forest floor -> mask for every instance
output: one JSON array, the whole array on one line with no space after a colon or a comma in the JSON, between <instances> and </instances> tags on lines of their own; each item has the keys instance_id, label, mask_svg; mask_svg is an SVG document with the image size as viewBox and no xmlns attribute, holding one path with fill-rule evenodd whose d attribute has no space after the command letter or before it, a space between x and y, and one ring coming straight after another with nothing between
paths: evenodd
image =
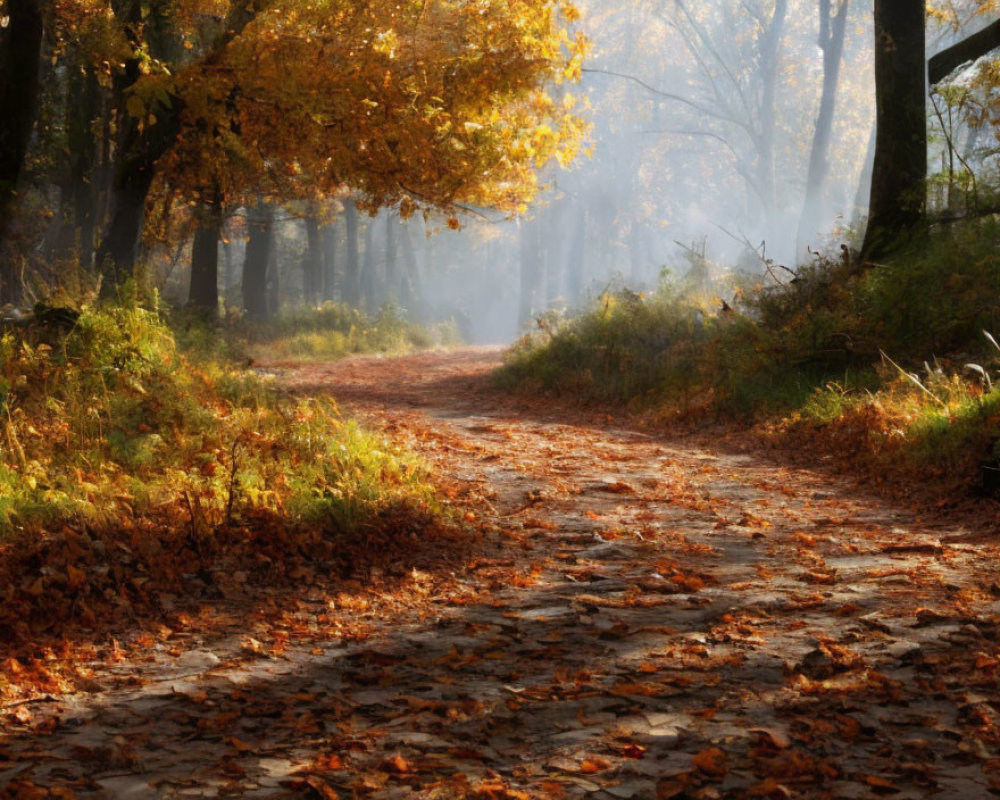
<instances>
[{"instance_id":1,"label":"forest floor","mask_svg":"<svg viewBox=\"0 0 1000 800\"><path fill-rule=\"evenodd\" d=\"M362 581L310 575L295 596L272 596L254 608L229 607L224 615L190 614L139 644L115 641L90 667L90 682L72 693L44 692L0 705L0 798L290 797L343 798L589 798L982 798L1000 795L1000 559L996 503L984 500L952 508L875 494L835 471L746 445L735 430L669 435L643 431L602 411L498 395L489 382L501 351L485 348L272 368L289 392L330 392L354 415L424 455L465 525L466 537L423 554L418 540L409 563L371 566Z\"/></svg>"}]
</instances>

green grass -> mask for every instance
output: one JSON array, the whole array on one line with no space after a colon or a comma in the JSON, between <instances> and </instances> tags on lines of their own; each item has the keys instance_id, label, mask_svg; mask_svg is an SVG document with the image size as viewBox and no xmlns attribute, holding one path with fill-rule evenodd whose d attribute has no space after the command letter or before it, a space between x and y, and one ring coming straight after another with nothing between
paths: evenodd
<instances>
[{"instance_id":1,"label":"green grass","mask_svg":"<svg viewBox=\"0 0 1000 800\"><path fill-rule=\"evenodd\" d=\"M1000 390L984 385L982 375L965 365L973 362L997 377L999 354L982 332L1000 330L1000 256L994 244L1000 236L1000 221L991 217L938 230L896 254L890 261L860 268L850 262L819 260L800 269L783 287L717 286L719 294L743 293L736 310L721 313L719 299L682 292L677 282L665 282L653 295L639 296L625 289L603 295L591 307L569 318L548 321L543 330L521 339L496 377L500 386L511 389L540 390L652 410L665 419L710 417L764 421L793 437L824 430L828 449L842 448L881 464L971 473L977 460L990 456L1000 432Z\"/></svg>"},{"instance_id":2,"label":"green grass","mask_svg":"<svg viewBox=\"0 0 1000 800\"><path fill-rule=\"evenodd\" d=\"M349 529L399 503L431 509L435 501L425 472L412 456L342 418L334 402L321 398L281 399L268 381L229 362L185 356L158 312L133 305L84 310L67 336L42 329L9 331L0 337L0 531L7 535L68 520L113 522L169 512L185 524L206 529L236 521L244 513L265 509L282 515L292 525L305 521Z\"/></svg>"},{"instance_id":3,"label":"green grass","mask_svg":"<svg viewBox=\"0 0 1000 800\"><path fill-rule=\"evenodd\" d=\"M253 326L238 326L232 333L239 339L252 357L259 360L331 360L364 353L401 353L459 343L459 337L454 324L442 324L431 327L422 326L407 320L403 310L388 304L371 317L347 305L327 303L318 308L281 315L268 322Z\"/></svg>"}]
</instances>

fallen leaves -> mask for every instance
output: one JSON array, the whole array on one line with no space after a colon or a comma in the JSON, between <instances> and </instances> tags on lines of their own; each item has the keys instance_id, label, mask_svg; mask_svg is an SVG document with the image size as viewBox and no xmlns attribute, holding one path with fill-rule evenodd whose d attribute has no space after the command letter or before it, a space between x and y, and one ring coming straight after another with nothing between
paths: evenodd
<instances>
[{"instance_id":1,"label":"fallen leaves","mask_svg":"<svg viewBox=\"0 0 1000 800\"><path fill-rule=\"evenodd\" d=\"M234 538L202 542L214 562L166 553L167 564L225 572L199 589L188 571L173 572L174 611L158 617L149 609L167 595L166 575L147 570L139 584L117 583L144 629L136 637L101 641L97 677L134 671L151 651L166 663L204 671L160 697L153 677L147 691L153 714L131 716L126 694L95 697L96 721L112 730L131 732L155 722L192 791L211 779L237 797L273 768L272 785L312 798L417 796L428 800L567 800L592 795L687 800L739 797L779 800L822 793L849 798L959 792L949 781L960 767L975 797L1000 783L995 753L1000 717L991 704L1000 674L999 628L988 613L996 556L951 546L927 569L932 552L895 549L899 536L877 521L897 513L826 496L827 485L749 460L726 464L727 454L714 455L712 470L684 451L653 441L616 446L615 479L596 488L607 467L601 430L508 417L492 418L476 439L463 442L448 422L382 408L402 435L426 442L441 472L470 479L447 478L456 518L480 529L483 547L457 554L461 542L431 527L426 543L385 530L324 563L323 538L281 538L271 529L233 532ZM6 739L0 739L0 774L19 758L69 772L111 762L112 746L67 751L66 745L81 728L51 712L59 700L2 708ZM237 608L261 607L223 629L235 651L215 662L194 657L211 651L212 587L225 588ZM85 532L74 542L84 556L42 576L41 597L76 584L77 596L88 595L96 577ZM40 651L12 659L4 669L23 685L59 685L61 653ZM109 539L117 568L146 563L134 538ZM153 742L127 738L143 769L156 757ZM784 487L780 508L752 486ZM518 442L516 469L507 470L511 436ZM188 607L178 587L202 602ZM465 516L464 502L475 503L475 520ZM404 513L385 524L412 524ZM441 558L425 561L425 543Z\"/></svg>"},{"instance_id":2,"label":"fallen leaves","mask_svg":"<svg viewBox=\"0 0 1000 800\"><path fill-rule=\"evenodd\" d=\"M720 776L725 774L728 768L728 758L722 749L716 747L711 747L703 750L694 755L691 760L692 766L705 773L712 776Z\"/></svg>"}]
</instances>

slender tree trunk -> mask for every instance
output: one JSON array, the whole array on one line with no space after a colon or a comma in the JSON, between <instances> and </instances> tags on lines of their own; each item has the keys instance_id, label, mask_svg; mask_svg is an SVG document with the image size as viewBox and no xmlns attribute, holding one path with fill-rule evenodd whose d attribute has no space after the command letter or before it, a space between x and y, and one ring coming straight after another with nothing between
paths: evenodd
<instances>
[{"instance_id":1,"label":"slender tree trunk","mask_svg":"<svg viewBox=\"0 0 1000 800\"><path fill-rule=\"evenodd\" d=\"M831 16L831 0L819 0L819 43L823 56L823 83L820 104L811 148L807 174L805 196L797 233L797 252L800 259L804 256L811 237L815 236L823 222L822 218L826 180L829 168L829 152L832 136L841 63L846 31L846 23L849 0L841 0L835 14Z\"/></svg>"},{"instance_id":2,"label":"slender tree trunk","mask_svg":"<svg viewBox=\"0 0 1000 800\"><path fill-rule=\"evenodd\" d=\"M200 315L213 322L218 319L219 296L218 287L218 259L219 243L223 221L220 205L217 203L205 209L196 231L192 251L191 272L188 305Z\"/></svg>"},{"instance_id":3,"label":"slender tree trunk","mask_svg":"<svg viewBox=\"0 0 1000 800\"><path fill-rule=\"evenodd\" d=\"M273 246L273 210L269 205L263 204L248 209L247 224L249 234L243 270L242 285L243 306L248 317L255 322L267 319L268 311L267 272Z\"/></svg>"},{"instance_id":4,"label":"slender tree trunk","mask_svg":"<svg viewBox=\"0 0 1000 800\"><path fill-rule=\"evenodd\" d=\"M760 41L760 56L761 62L760 75L761 93L759 129L757 145L757 179L769 232L776 208L775 171L775 137L776 97L781 58L781 46L787 14L787 0L776 0L773 14L770 22L763 32Z\"/></svg>"},{"instance_id":5,"label":"slender tree trunk","mask_svg":"<svg viewBox=\"0 0 1000 800\"><path fill-rule=\"evenodd\" d=\"M927 164L925 27L925 5L923 0L875 0L875 19L876 141L869 208L869 220L862 251L864 258L880 258L899 245L901 240L918 231L924 218Z\"/></svg>"},{"instance_id":6,"label":"slender tree trunk","mask_svg":"<svg viewBox=\"0 0 1000 800\"><path fill-rule=\"evenodd\" d=\"M361 272L361 305L369 313L375 312L379 306L379 299L377 295L379 285L375 255L374 237L375 229L375 219L369 218L365 226L364 237L364 248Z\"/></svg>"},{"instance_id":7,"label":"slender tree trunk","mask_svg":"<svg viewBox=\"0 0 1000 800\"><path fill-rule=\"evenodd\" d=\"M398 225L398 237L401 247L404 268L401 284L400 302L411 311L412 318L419 320L424 318L425 311L422 294L418 259L416 253L410 233L410 222Z\"/></svg>"},{"instance_id":8,"label":"slender tree trunk","mask_svg":"<svg viewBox=\"0 0 1000 800\"><path fill-rule=\"evenodd\" d=\"M396 233L399 226L398 218L390 211L386 212L385 240L384 301L398 305L401 301L397 255L397 238Z\"/></svg>"},{"instance_id":9,"label":"slender tree trunk","mask_svg":"<svg viewBox=\"0 0 1000 800\"><path fill-rule=\"evenodd\" d=\"M77 233L77 257L79 269L89 274L93 268L96 229L98 224L97 211L99 204L97 175L98 143L94 126L101 115L102 93L95 71L88 68L83 83L79 111L71 116L69 127L72 155L72 173L74 200L74 222Z\"/></svg>"},{"instance_id":10,"label":"slender tree trunk","mask_svg":"<svg viewBox=\"0 0 1000 800\"><path fill-rule=\"evenodd\" d=\"M873 122L869 135L864 159L859 177L854 200L854 210L851 222L853 228L860 232L865 219L867 218L870 195L876 136L876 128Z\"/></svg>"},{"instance_id":11,"label":"slender tree trunk","mask_svg":"<svg viewBox=\"0 0 1000 800\"><path fill-rule=\"evenodd\" d=\"M344 204L344 215L346 231L346 259L342 297L343 301L355 308L360 307L360 259L358 235L359 219L357 208L352 199L345 199Z\"/></svg>"},{"instance_id":12,"label":"slender tree trunk","mask_svg":"<svg viewBox=\"0 0 1000 800\"><path fill-rule=\"evenodd\" d=\"M267 300L269 316L276 316L280 313L283 295L283 276L277 250L276 224L272 215L270 245L268 253L267 276Z\"/></svg>"},{"instance_id":13,"label":"slender tree trunk","mask_svg":"<svg viewBox=\"0 0 1000 800\"><path fill-rule=\"evenodd\" d=\"M235 266L234 247L229 233L224 226L220 233L222 245L223 265L223 282L222 286L223 304L224 311L229 308L229 291L234 286L235 280Z\"/></svg>"},{"instance_id":14,"label":"slender tree trunk","mask_svg":"<svg viewBox=\"0 0 1000 800\"><path fill-rule=\"evenodd\" d=\"M303 291L305 302L309 305L317 305L321 297L324 268L322 241L317 210L313 209L305 220L305 224L307 239L307 246L303 261Z\"/></svg>"},{"instance_id":15,"label":"slender tree trunk","mask_svg":"<svg viewBox=\"0 0 1000 800\"><path fill-rule=\"evenodd\" d=\"M336 220L334 219L321 229L322 238L324 275L323 296L323 301L333 301L336 296L337 273L336 254L337 233L336 226Z\"/></svg>"},{"instance_id":16,"label":"slender tree trunk","mask_svg":"<svg viewBox=\"0 0 1000 800\"><path fill-rule=\"evenodd\" d=\"M44 27L42 0L6 0L7 27L0 31L0 302L19 303L22 298L21 278L13 253L8 251L6 244L15 203L16 194L23 167L34 120L39 84L40 57Z\"/></svg>"}]
</instances>

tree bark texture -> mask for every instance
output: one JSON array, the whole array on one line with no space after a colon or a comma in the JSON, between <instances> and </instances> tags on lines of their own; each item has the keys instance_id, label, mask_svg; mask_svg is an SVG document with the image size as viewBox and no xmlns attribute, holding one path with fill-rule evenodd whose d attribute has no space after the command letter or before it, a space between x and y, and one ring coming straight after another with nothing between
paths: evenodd
<instances>
[{"instance_id":1,"label":"tree bark texture","mask_svg":"<svg viewBox=\"0 0 1000 800\"><path fill-rule=\"evenodd\" d=\"M18 303L21 299L20 273L11 253L7 252L4 245L8 235L18 185L23 168L33 125L39 82L40 55L44 28L42 9L43 3L38 0L7 0L8 25L0 34L0 303Z\"/></svg>"},{"instance_id":2,"label":"tree bark texture","mask_svg":"<svg viewBox=\"0 0 1000 800\"><path fill-rule=\"evenodd\" d=\"M360 304L360 258L358 232L359 224L359 215L353 200L347 198L344 202L344 214L346 233L346 259L342 295L342 300L356 309Z\"/></svg>"},{"instance_id":3,"label":"tree bark texture","mask_svg":"<svg viewBox=\"0 0 1000 800\"><path fill-rule=\"evenodd\" d=\"M878 258L885 255L916 230L924 219L927 164L925 27L925 5L923 0L875 0L875 17L876 140L869 208L869 220L862 251L864 258Z\"/></svg>"},{"instance_id":4,"label":"tree bark texture","mask_svg":"<svg viewBox=\"0 0 1000 800\"><path fill-rule=\"evenodd\" d=\"M213 322L218 319L219 295L218 289L219 263L219 241L221 237L222 217L217 206L205 211L196 231L192 249L191 273L188 305L200 315Z\"/></svg>"},{"instance_id":5,"label":"tree bark texture","mask_svg":"<svg viewBox=\"0 0 1000 800\"><path fill-rule=\"evenodd\" d=\"M247 225L249 234L243 271L242 286L243 305L246 314L252 321L262 321L268 318L268 291L267 276L273 242L273 210L269 205L263 204L248 211Z\"/></svg>"}]
</instances>

